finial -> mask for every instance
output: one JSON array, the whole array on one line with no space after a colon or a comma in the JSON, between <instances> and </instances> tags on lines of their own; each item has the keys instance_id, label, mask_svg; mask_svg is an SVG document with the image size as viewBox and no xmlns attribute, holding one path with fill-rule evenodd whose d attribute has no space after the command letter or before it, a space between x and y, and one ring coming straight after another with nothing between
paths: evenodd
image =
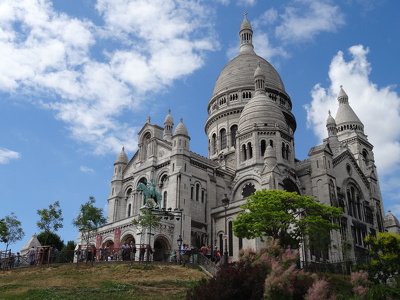
<instances>
[{"instance_id":1,"label":"finial","mask_svg":"<svg viewBox=\"0 0 400 300\"><path fill-rule=\"evenodd\" d=\"M123 145L122 150L124 153L124 147Z\"/></svg>"},{"instance_id":2,"label":"finial","mask_svg":"<svg viewBox=\"0 0 400 300\"><path fill-rule=\"evenodd\" d=\"M331 115L331 111L329 110L328 109L328 114Z\"/></svg>"},{"instance_id":3,"label":"finial","mask_svg":"<svg viewBox=\"0 0 400 300\"><path fill-rule=\"evenodd\" d=\"M171 113L171 109L168 109L168 114L170 114Z\"/></svg>"},{"instance_id":4,"label":"finial","mask_svg":"<svg viewBox=\"0 0 400 300\"><path fill-rule=\"evenodd\" d=\"M341 90L343 86L344 85L340 85Z\"/></svg>"},{"instance_id":5,"label":"finial","mask_svg":"<svg viewBox=\"0 0 400 300\"><path fill-rule=\"evenodd\" d=\"M247 14L249 13L245 12L244 13L244 18L247 19Z\"/></svg>"},{"instance_id":6,"label":"finial","mask_svg":"<svg viewBox=\"0 0 400 300\"><path fill-rule=\"evenodd\" d=\"M146 122L149 123L150 123L150 117L147 117Z\"/></svg>"},{"instance_id":7,"label":"finial","mask_svg":"<svg viewBox=\"0 0 400 300\"><path fill-rule=\"evenodd\" d=\"M180 118L180 122L183 123L183 118Z\"/></svg>"}]
</instances>

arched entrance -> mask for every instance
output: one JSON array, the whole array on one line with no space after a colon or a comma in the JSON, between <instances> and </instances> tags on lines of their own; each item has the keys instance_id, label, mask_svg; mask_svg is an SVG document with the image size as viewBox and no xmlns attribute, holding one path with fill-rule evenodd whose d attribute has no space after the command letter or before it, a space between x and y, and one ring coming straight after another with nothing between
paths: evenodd
<instances>
[{"instance_id":1,"label":"arched entrance","mask_svg":"<svg viewBox=\"0 0 400 300\"><path fill-rule=\"evenodd\" d=\"M166 238L161 236L162 237L157 237L155 241L154 242L154 249L153 260L156 261L167 261L170 254L171 248L170 244Z\"/></svg>"}]
</instances>

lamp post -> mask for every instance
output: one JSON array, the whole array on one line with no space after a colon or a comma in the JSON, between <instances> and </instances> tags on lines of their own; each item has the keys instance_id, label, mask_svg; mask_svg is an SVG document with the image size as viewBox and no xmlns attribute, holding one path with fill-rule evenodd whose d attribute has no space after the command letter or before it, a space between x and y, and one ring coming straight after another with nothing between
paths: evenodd
<instances>
[{"instance_id":1,"label":"lamp post","mask_svg":"<svg viewBox=\"0 0 400 300\"><path fill-rule=\"evenodd\" d=\"M180 234L178 240L177 238L178 247L179 263L180 265L181 263L181 248L183 240Z\"/></svg>"},{"instance_id":2,"label":"lamp post","mask_svg":"<svg viewBox=\"0 0 400 300\"><path fill-rule=\"evenodd\" d=\"M230 200L229 199L227 196L227 194L225 194L225 196L222 200L222 204L225 210L225 245L224 254L223 252L224 259L223 263L228 263L228 251L227 242L228 238L227 227L227 209L229 205Z\"/></svg>"}]
</instances>

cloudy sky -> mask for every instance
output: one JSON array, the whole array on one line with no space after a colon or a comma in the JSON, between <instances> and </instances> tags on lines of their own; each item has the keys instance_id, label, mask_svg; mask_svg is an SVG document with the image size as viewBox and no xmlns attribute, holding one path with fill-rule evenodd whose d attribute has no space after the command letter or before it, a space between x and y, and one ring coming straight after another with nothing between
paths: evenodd
<instances>
[{"instance_id":1,"label":"cloudy sky","mask_svg":"<svg viewBox=\"0 0 400 300\"><path fill-rule=\"evenodd\" d=\"M0 0L0 218L15 212L26 234L24 240L11 246L18 251L37 230L38 211L60 200L65 226L58 232L65 241L77 239L77 229L70 225L81 205L94 195L99 207L106 207L114 161L123 146L130 159L137 149L137 133L149 116L154 124L162 125L169 108L176 122L182 117L192 138L191 151L207 156L207 138L204 132L207 104L220 71L238 53L239 43L238 31L245 11L254 31L255 51L273 64L280 74L291 97L298 127L296 133L296 158L306 160L309 149L322 141L326 136L325 124L329 109L334 117L337 110L337 95L341 84L349 97L350 104L365 126L365 132L373 145L386 213L389 209L400 218L400 98L399 94L400 48L400 1L377 0L211 0L207 1L175 0Z\"/></svg>"}]
</instances>

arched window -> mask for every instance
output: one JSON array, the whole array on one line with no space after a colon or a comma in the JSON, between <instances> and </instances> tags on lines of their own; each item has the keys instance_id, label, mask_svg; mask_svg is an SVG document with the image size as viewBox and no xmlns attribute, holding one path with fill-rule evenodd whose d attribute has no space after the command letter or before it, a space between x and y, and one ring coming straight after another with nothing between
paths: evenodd
<instances>
[{"instance_id":1,"label":"arched window","mask_svg":"<svg viewBox=\"0 0 400 300\"><path fill-rule=\"evenodd\" d=\"M266 142L265 140L261 140L261 150L260 148L261 152L260 150L261 157L263 157L265 153L266 147Z\"/></svg>"},{"instance_id":2,"label":"arched window","mask_svg":"<svg viewBox=\"0 0 400 300\"><path fill-rule=\"evenodd\" d=\"M247 160L246 147L246 145L242 145L242 151L243 161Z\"/></svg>"},{"instance_id":3,"label":"arched window","mask_svg":"<svg viewBox=\"0 0 400 300\"><path fill-rule=\"evenodd\" d=\"M238 128L238 126L237 125L233 125L233 127L232 125L230 130L231 140L231 146L236 147L236 135Z\"/></svg>"},{"instance_id":4,"label":"arched window","mask_svg":"<svg viewBox=\"0 0 400 300\"><path fill-rule=\"evenodd\" d=\"M286 154L286 147L284 142L282 142L282 149L281 147L282 157L283 159L287 159Z\"/></svg>"},{"instance_id":5,"label":"arched window","mask_svg":"<svg viewBox=\"0 0 400 300\"><path fill-rule=\"evenodd\" d=\"M221 150L226 148L227 146L226 128L225 130L224 128L220 130L220 138Z\"/></svg>"},{"instance_id":6,"label":"arched window","mask_svg":"<svg viewBox=\"0 0 400 300\"><path fill-rule=\"evenodd\" d=\"M130 203L128 206L127 217L130 217L131 216L131 212L132 206Z\"/></svg>"},{"instance_id":7,"label":"arched window","mask_svg":"<svg viewBox=\"0 0 400 300\"><path fill-rule=\"evenodd\" d=\"M212 154L216 154L217 152L217 142L216 135L215 132L212 136Z\"/></svg>"},{"instance_id":8,"label":"arched window","mask_svg":"<svg viewBox=\"0 0 400 300\"><path fill-rule=\"evenodd\" d=\"M198 184L196 184L196 201L199 201L199 197L200 185Z\"/></svg>"},{"instance_id":9,"label":"arched window","mask_svg":"<svg viewBox=\"0 0 400 300\"><path fill-rule=\"evenodd\" d=\"M204 203L205 193L204 189L203 191L202 189L201 196L201 202Z\"/></svg>"},{"instance_id":10,"label":"arched window","mask_svg":"<svg viewBox=\"0 0 400 300\"><path fill-rule=\"evenodd\" d=\"M286 144L285 150L285 154L287 161L289 158L289 146L290 145Z\"/></svg>"},{"instance_id":11,"label":"arched window","mask_svg":"<svg viewBox=\"0 0 400 300\"><path fill-rule=\"evenodd\" d=\"M252 148L251 142L250 141L247 145L248 149L248 158L251 159L253 157Z\"/></svg>"}]
</instances>

